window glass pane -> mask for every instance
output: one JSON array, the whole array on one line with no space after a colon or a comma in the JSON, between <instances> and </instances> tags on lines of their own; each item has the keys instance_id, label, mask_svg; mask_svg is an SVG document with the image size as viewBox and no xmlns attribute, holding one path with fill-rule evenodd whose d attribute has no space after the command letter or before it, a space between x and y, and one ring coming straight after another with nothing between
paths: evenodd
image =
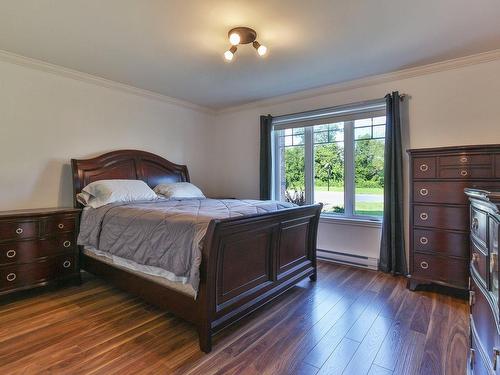
<instances>
[{"instance_id":1,"label":"window glass pane","mask_svg":"<svg viewBox=\"0 0 500 375\"><path fill-rule=\"evenodd\" d=\"M355 125L354 124L355 128L367 126L371 126L372 124L372 119L370 118L365 118L367 119L362 119L356 120L354 121Z\"/></svg>"},{"instance_id":2,"label":"window glass pane","mask_svg":"<svg viewBox=\"0 0 500 375\"><path fill-rule=\"evenodd\" d=\"M357 215L382 217L383 213L383 191L384 183L383 179L384 175L383 171L384 165L384 139L360 139L355 141L355 176L354 174L355 182L354 214Z\"/></svg>"},{"instance_id":3,"label":"window glass pane","mask_svg":"<svg viewBox=\"0 0 500 375\"><path fill-rule=\"evenodd\" d=\"M321 131L319 132L314 132L314 143L327 143L329 138L329 134L328 131Z\"/></svg>"},{"instance_id":4,"label":"window glass pane","mask_svg":"<svg viewBox=\"0 0 500 375\"><path fill-rule=\"evenodd\" d=\"M314 146L314 199L316 204L320 202L324 204L323 213L330 214L343 214L345 210L344 201L344 147L342 142L331 141L334 137L343 138L343 123L338 123L330 132L330 142L324 143L316 143ZM317 131L321 129L318 125L314 127L315 140Z\"/></svg>"},{"instance_id":5,"label":"window glass pane","mask_svg":"<svg viewBox=\"0 0 500 375\"><path fill-rule=\"evenodd\" d=\"M285 129L284 131L284 135L292 135L293 133L293 129Z\"/></svg>"},{"instance_id":6,"label":"window glass pane","mask_svg":"<svg viewBox=\"0 0 500 375\"><path fill-rule=\"evenodd\" d=\"M382 116L380 117L374 117L373 120L373 125L385 125L386 121L386 116Z\"/></svg>"},{"instance_id":7,"label":"window glass pane","mask_svg":"<svg viewBox=\"0 0 500 375\"><path fill-rule=\"evenodd\" d=\"M382 126L374 126L373 129L373 138L385 138L385 125L380 125Z\"/></svg>"},{"instance_id":8,"label":"window glass pane","mask_svg":"<svg viewBox=\"0 0 500 375\"><path fill-rule=\"evenodd\" d=\"M370 127L363 127L361 128L355 128L355 138L356 140L361 139L371 138L371 132L372 128Z\"/></svg>"},{"instance_id":9,"label":"window glass pane","mask_svg":"<svg viewBox=\"0 0 500 375\"><path fill-rule=\"evenodd\" d=\"M291 202L301 205L305 204L305 157L304 136L292 135L294 136L278 137L279 142L278 149L279 172L280 180L279 182L280 200ZM288 129L280 131L282 135L286 133ZM297 145L296 141L302 143L302 145Z\"/></svg>"}]
</instances>

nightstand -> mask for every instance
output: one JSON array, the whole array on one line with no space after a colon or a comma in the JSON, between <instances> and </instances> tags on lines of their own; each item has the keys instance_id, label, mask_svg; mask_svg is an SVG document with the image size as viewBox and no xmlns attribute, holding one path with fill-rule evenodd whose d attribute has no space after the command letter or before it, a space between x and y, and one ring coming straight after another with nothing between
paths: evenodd
<instances>
[{"instance_id":1,"label":"nightstand","mask_svg":"<svg viewBox=\"0 0 500 375\"><path fill-rule=\"evenodd\" d=\"M52 209L39 209L8 211L0 212L0 295L71 280L78 282L80 281L79 257L78 248L76 243L81 209L67 208L54 208Z\"/></svg>"}]
</instances>

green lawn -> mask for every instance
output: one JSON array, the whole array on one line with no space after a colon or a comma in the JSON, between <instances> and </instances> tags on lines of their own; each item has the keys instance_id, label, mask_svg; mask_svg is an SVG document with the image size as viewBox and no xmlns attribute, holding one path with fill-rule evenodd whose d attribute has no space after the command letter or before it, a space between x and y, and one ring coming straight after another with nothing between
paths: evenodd
<instances>
[{"instance_id":1,"label":"green lawn","mask_svg":"<svg viewBox=\"0 0 500 375\"><path fill-rule=\"evenodd\" d=\"M357 194L366 194L383 195L383 188L358 188L358 187L355 189ZM344 187L331 186L329 191L337 192L341 192L344 191ZM329 189L325 186L315 186L315 190L320 191L326 191Z\"/></svg>"}]
</instances>

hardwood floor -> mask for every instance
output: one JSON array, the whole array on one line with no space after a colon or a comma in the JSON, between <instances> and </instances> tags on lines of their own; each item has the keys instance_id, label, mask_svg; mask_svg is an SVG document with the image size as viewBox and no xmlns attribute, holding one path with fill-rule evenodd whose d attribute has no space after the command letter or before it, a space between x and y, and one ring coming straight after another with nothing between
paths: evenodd
<instances>
[{"instance_id":1,"label":"hardwood floor","mask_svg":"<svg viewBox=\"0 0 500 375\"><path fill-rule=\"evenodd\" d=\"M192 326L168 313L159 311L107 285L98 279L90 278L82 286L56 290L9 302L5 301L0 305L0 374L285 374L371 374L465 374L468 343L468 309L465 301L430 292L410 292L405 287L405 280L376 272L329 264L320 263L317 283L305 281L241 322L216 336L213 353L206 355L199 351L196 331Z\"/></svg>"}]
</instances>

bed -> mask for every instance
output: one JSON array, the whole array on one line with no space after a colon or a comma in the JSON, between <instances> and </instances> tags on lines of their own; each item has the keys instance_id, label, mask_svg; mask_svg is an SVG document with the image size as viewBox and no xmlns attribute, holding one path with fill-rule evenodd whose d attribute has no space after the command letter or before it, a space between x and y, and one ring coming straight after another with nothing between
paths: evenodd
<instances>
[{"instance_id":1,"label":"bed","mask_svg":"<svg viewBox=\"0 0 500 375\"><path fill-rule=\"evenodd\" d=\"M153 277L120 266L81 247L80 262L83 269L134 295L139 296L152 305L165 309L192 323L197 327L201 351L211 352L213 335L262 306L306 278L315 281L317 276L316 257L316 238L321 205L309 205L260 214L210 220L201 247L201 264L199 268L199 283L196 298L181 290L160 282ZM90 159L72 159L73 180L75 207L81 207L76 198L85 186L94 181L112 179L135 179L144 181L152 188L161 183L190 182L187 166L173 163L159 156L147 152L135 150L118 150Z\"/></svg>"}]
</instances>

